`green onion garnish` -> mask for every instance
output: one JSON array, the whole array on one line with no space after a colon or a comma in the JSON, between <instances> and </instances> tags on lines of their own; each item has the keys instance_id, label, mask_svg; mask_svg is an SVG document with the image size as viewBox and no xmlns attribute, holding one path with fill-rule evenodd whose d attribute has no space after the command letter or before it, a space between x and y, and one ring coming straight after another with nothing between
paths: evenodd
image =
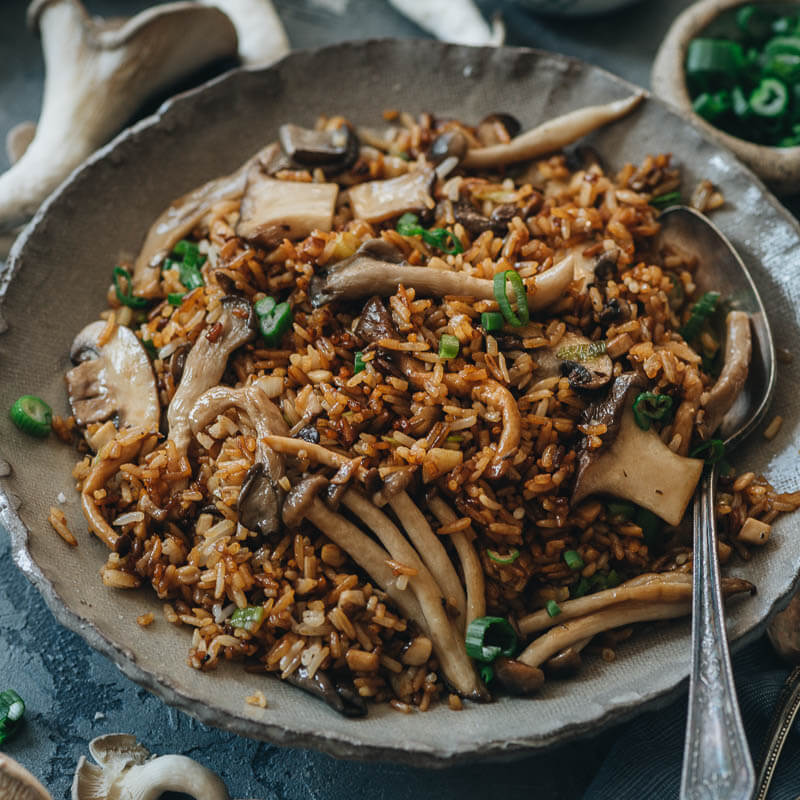
<instances>
[{"instance_id":1,"label":"green onion garnish","mask_svg":"<svg viewBox=\"0 0 800 800\"><path fill-rule=\"evenodd\" d=\"M657 394L650 392L642 392L635 399L633 405L633 412L636 423L643 430L649 430L652 421L657 420L668 419L673 406L673 400L669 395L663 394Z\"/></svg>"},{"instance_id":2,"label":"green onion garnish","mask_svg":"<svg viewBox=\"0 0 800 800\"><path fill-rule=\"evenodd\" d=\"M514 563L519 558L520 552L518 549L514 548L509 551L508 556L502 556L492 549L487 549L487 556L493 561L499 564L506 565Z\"/></svg>"},{"instance_id":3,"label":"green onion garnish","mask_svg":"<svg viewBox=\"0 0 800 800\"><path fill-rule=\"evenodd\" d=\"M559 359L581 363L595 358L606 353L607 347L606 341L600 341L586 343L567 345L558 349L556 354Z\"/></svg>"},{"instance_id":4,"label":"green onion garnish","mask_svg":"<svg viewBox=\"0 0 800 800\"><path fill-rule=\"evenodd\" d=\"M439 357L446 359L451 359L458 356L460 347L460 343L457 337L449 334L443 334L440 339L439 346Z\"/></svg>"},{"instance_id":5,"label":"green onion garnish","mask_svg":"<svg viewBox=\"0 0 800 800\"><path fill-rule=\"evenodd\" d=\"M526 290L521 278L514 269L495 274L493 281L493 292L505 321L512 326L519 327L527 323L530 317ZM513 311L506 292L506 281L510 283L516 299L517 313Z\"/></svg>"},{"instance_id":6,"label":"green onion garnish","mask_svg":"<svg viewBox=\"0 0 800 800\"><path fill-rule=\"evenodd\" d=\"M182 304L185 293L169 293L167 296L168 303L172 306L178 307Z\"/></svg>"},{"instance_id":7,"label":"green onion garnish","mask_svg":"<svg viewBox=\"0 0 800 800\"><path fill-rule=\"evenodd\" d=\"M687 76L691 79L705 79L715 76L723 76L735 74L745 62L743 48L737 43L720 39L702 38L696 38L690 42L687 51L685 68Z\"/></svg>"},{"instance_id":8,"label":"green onion garnish","mask_svg":"<svg viewBox=\"0 0 800 800\"><path fill-rule=\"evenodd\" d=\"M663 209L673 205L678 205L682 203L682 198L679 191L673 191L652 197L649 204L659 209Z\"/></svg>"},{"instance_id":9,"label":"green onion garnish","mask_svg":"<svg viewBox=\"0 0 800 800\"><path fill-rule=\"evenodd\" d=\"M180 241L174 246L173 251L176 255L180 256L184 263L191 264L197 264L200 258L198 245L195 243L185 239Z\"/></svg>"},{"instance_id":10,"label":"green onion garnish","mask_svg":"<svg viewBox=\"0 0 800 800\"><path fill-rule=\"evenodd\" d=\"M264 612L263 606L249 606L244 608L237 608L230 618L231 625L236 628L241 628L250 632L257 630L263 620Z\"/></svg>"},{"instance_id":11,"label":"green onion garnish","mask_svg":"<svg viewBox=\"0 0 800 800\"><path fill-rule=\"evenodd\" d=\"M606 582L607 588L614 588L620 584L621 580L616 571L612 569L609 571Z\"/></svg>"},{"instance_id":12,"label":"green onion garnish","mask_svg":"<svg viewBox=\"0 0 800 800\"><path fill-rule=\"evenodd\" d=\"M279 344L282 337L292 324L293 316L291 308L287 302L281 302L274 307L270 312L260 317L259 322L260 331L266 343L271 347L275 347Z\"/></svg>"},{"instance_id":13,"label":"green onion garnish","mask_svg":"<svg viewBox=\"0 0 800 800\"><path fill-rule=\"evenodd\" d=\"M16 691L11 688L0 693L0 744L1 746L14 731L23 716L25 709L24 701Z\"/></svg>"},{"instance_id":14,"label":"green onion garnish","mask_svg":"<svg viewBox=\"0 0 800 800\"><path fill-rule=\"evenodd\" d=\"M584 562L578 552L574 550L566 550L563 554L563 558L568 567L573 570L580 570L585 566Z\"/></svg>"},{"instance_id":15,"label":"green onion garnish","mask_svg":"<svg viewBox=\"0 0 800 800\"><path fill-rule=\"evenodd\" d=\"M10 417L13 423L24 433L42 438L50 432L52 420L52 411L49 405L38 397L31 395L24 395L14 402L10 410Z\"/></svg>"},{"instance_id":16,"label":"green onion garnish","mask_svg":"<svg viewBox=\"0 0 800 800\"><path fill-rule=\"evenodd\" d=\"M481 326L486 332L490 333L502 330L504 323L504 319L502 314L498 312L483 312L480 317L481 321Z\"/></svg>"},{"instance_id":17,"label":"green onion garnish","mask_svg":"<svg viewBox=\"0 0 800 800\"><path fill-rule=\"evenodd\" d=\"M277 304L277 302L273 297L267 296L257 301L254 305L254 310L257 316L261 317L269 314L273 311Z\"/></svg>"},{"instance_id":18,"label":"green onion garnish","mask_svg":"<svg viewBox=\"0 0 800 800\"><path fill-rule=\"evenodd\" d=\"M145 298L137 297L132 294L132 278L130 272L122 267L118 266L113 269L113 280L116 296L120 303L135 309L145 308L148 302ZM120 284L120 278L125 278L125 288Z\"/></svg>"},{"instance_id":19,"label":"green onion garnish","mask_svg":"<svg viewBox=\"0 0 800 800\"><path fill-rule=\"evenodd\" d=\"M608 502L607 507L608 513L613 517L626 520L632 519L636 510L635 504L628 502Z\"/></svg>"},{"instance_id":20,"label":"green onion garnish","mask_svg":"<svg viewBox=\"0 0 800 800\"><path fill-rule=\"evenodd\" d=\"M466 632L466 652L472 658L484 663L489 663L495 660L501 654L507 657L512 657L517 651L517 636L509 622L505 618L484 616L477 618L470 623Z\"/></svg>"},{"instance_id":21,"label":"green onion garnish","mask_svg":"<svg viewBox=\"0 0 800 800\"><path fill-rule=\"evenodd\" d=\"M723 459L725 454L725 446L723 441L719 439L712 439L696 447L690 454L691 458L703 458L707 467L715 464Z\"/></svg>"},{"instance_id":22,"label":"green onion garnish","mask_svg":"<svg viewBox=\"0 0 800 800\"><path fill-rule=\"evenodd\" d=\"M556 616L561 613L561 609L559 605L553 600L549 600L546 604L546 610L548 614L551 618Z\"/></svg>"},{"instance_id":23,"label":"green onion garnish","mask_svg":"<svg viewBox=\"0 0 800 800\"><path fill-rule=\"evenodd\" d=\"M180 281L186 289L190 291L204 285L204 280L197 264L183 262L179 267Z\"/></svg>"},{"instance_id":24,"label":"green onion garnish","mask_svg":"<svg viewBox=\"0 0 800 800\"><path fill-rule=\"evenodd\" d=\"M751 94L749 98L749 105L753 113L761 117L770 119L782 116L786 111L789 100L789 92L787 86L781 81L773 77L768 77L761 80L758 86Z\"/></svg>"},{"instance_id":25,"label":"green onion garnish","mask_svg":"<svg viewBox=\"0 0 800 800\"><path fill-rule=\"evenodd\" d=\"M417 215L407 212L398 219L396 230L403 236L414 236L419 235L428 244L441 250L447 254L457 254L463 252L463 248L458 238L451 232L442 228L425 229L420 225Z\"/></svg>"},{"instance_id":26,"label":"green onion garnish","mask_svg":"<svg viewBox=\"0 0 800 800\"><path fill-rule=\"evenodd\" d=\"M570 596L573 598L578 598L587 594L591 588L588 579L582 576L579 581L570 588Z\"/></svg>"},{"instance_id":27,"label":"green onion garnish","mask_svg":"<svg viewBox=\"0 0 800 800\"><path fill-rule=\"evenodd\" d=\"M362 371L367 367L363 359L363 355L361 351L356 351L354 358L354 375Z\"/></svg>"},{"instance_id":28,"label":"green onion garnish","mask_svg":"<svg viewBox=\"0 0 800 800\"><path fill-rule=\"evenodd\" d=\"M659 518L651 511L639 506L636 516L636 523L643 530L643 538L649 549L655 544L661 529L661 523Z\"/></svg>"},{"instance_id":29,"label":"green onion garnish","mask_svg":"<svg viewBox=\"0 0 800 800\"><path fill-rule=\"evenodd\" d=\"M720 296L718 292L706 292L692 307L689 319L679 331L685 340L689 342L696 338L700 331L703 323L715 310Z\"/></svg>"},{"instance_id":30,"label":"green onion garnish","mask_svg":"<svg viewBox=\"0 0 800 800\"><path fill-rule=\"evenodd\" d=\"M482 664L479 670L479 674L481 679L484 684L488 686L494 677L494 672L493 667L489 664Z\"/></svg>"},{"instance_id":31,"label":"green onion garnish","mask_svg":"<svg viewBox=\"0 0 800 800\"><path fill-rule=\"evenodd\" d=\"M142 339L141 343L145 350L152 359L156 359L158 356L158 351L151 339L147 340Z\"/></svg>"}]
</instances>

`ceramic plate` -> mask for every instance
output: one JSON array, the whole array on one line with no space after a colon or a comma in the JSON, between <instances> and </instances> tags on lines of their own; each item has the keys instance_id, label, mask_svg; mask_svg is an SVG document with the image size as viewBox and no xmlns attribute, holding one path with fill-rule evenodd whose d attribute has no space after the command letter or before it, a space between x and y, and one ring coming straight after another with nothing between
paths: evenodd
<instances>
[{"instance_id":1,"label":"ceramic plate","mask_svg":"<svg viewBox=\"0 0 800 800\"><path fill-rule=\"evenodd\" d=\"M270 70L233 72L166 104L159 113L125 132L76 171L46 203L16 245L0 293L7 330L0 338L0 408L8 408L18 395L32 393L47 399L58 413L68 413L63 379L72 337L102 309L112 267L120 254L135 254L152 220L172 199L204 181L230 171L272 138L283 121L311 124L319 113L342 113L356 123L379 125L383 109L429 110L474 122L493 111L509 111L527 127L574 108L627 96L633 87L601 70L555 55L520 49L473 49L422 41L376 41L294 54ZM70 473L76 454L53 438L33 441L12 427L5 412L0 415L0 450L11 471L0 479L0 522L10 531L17 565L34 582L59 620L113 660L127 676L204 722L272 742L318 748L344 757L392 759L422 765L441 765L478 757L501 757L594 731L681 691L688 673L690 642L689 620L654 627L619 648L616 663L592 658L576 680L549 682L535 699L508 699L454 713L444 705L424 714L401 715L385 706L372 708L367 720L342 719L320 702L280 681L249 675L234 667L201 674L185 665L190 635L166 623L153 593L113 591L102 586L98 571L106 556L105 547L87 534ZM714 217L750 266L770 314L778 344L796 349L800 334L800 228L751 173L679 115L650 98L635 113L590 138L612 169L661 151L670 151L683 169L687 188L706 176L721 188L728 202ZM756 583L759 594L735 605L730 618L733 637L743 640L756 634L791 589L800 564L799 516L780 519L768 544L747 564L737 563L732 570ZM769 443L757 434L734 460L766 474L783 491L800 486L800 357L791 364L782 365L774 411L785 418L779 434ZM68 497L64 509L81 545L72 550L50 529L45 517L61 491ZM270 702L266 711L246 704L244 699L261 687ZM157 624L144 631L135 618L149 609L156 613Z\"/></svg>"}]
</instances>

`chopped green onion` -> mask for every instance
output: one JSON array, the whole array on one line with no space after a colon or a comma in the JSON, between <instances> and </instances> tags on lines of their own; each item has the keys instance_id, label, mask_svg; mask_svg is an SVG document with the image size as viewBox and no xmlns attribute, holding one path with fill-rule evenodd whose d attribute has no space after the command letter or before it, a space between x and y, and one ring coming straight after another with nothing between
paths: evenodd
<instances>
[{"instance_id":1,"label":"chopped green onion","mask_svg":"<svg viewBox=\"0 0 800 800\"><path fill-rule=\"evenodd\" d=\"M711 466L722 460L725 454L725 446L723 441L719 439L712 439L696 447L689 455L693 458L703 458L707 466Z\"/></svg>"},{"instance_id":2,"label":"chopped green onion","mask_svg":"<svg viewBox=\"0 0 800 800\"><path fill-rule=\"evenodd\" d=\"M169 293L167 296L167 300L169 304L173 306L178 307L182 304L185 293Z\"/></svg>"},{"instance_id":3,"label":"chopped green onion","mask_svg":"<svg viewBox=\"0 0 800 800\"><path fill-rule=\"evenodd\" d=\"M0 745L2 745L10 735L12 735L19 722L23 717L25 709L25 703L18 693L11 688L0 693Z\"/></svg>"},{"instance_id":4,"label":"chopped green onion","mask_svg":"<svg viewBox=\"0 0 800 800\"><path fill-rule=\"evenodd\" d=\"M275 306L273 310L266 314L260 317L259 324L260 330L263 337L267 344L272 347L276 347L284 334L291 326L293 318L292 310L287 302L281 302Z\"/></svg>"},{"instance_id":5,"label":"chopped green onion","mask_svg":"<svg viewBox=\"0 0 800 800\"><path fill-rule=\"evenodd\" d=\"M627 502L610 502L606 504L608 512L614 517L626 520L632 519L635 513L636 509L633 503Z\"/></svg>"},{"instance_id":6,"label":"chopped green onion","mask_svg":"<svg viewBox=\"0 0 800 800\"><path fill-rule=\"evenodd\" d=\"M641 392L635 399L633 405L633 412L635 420L638 426L645 431L650 429L651 421L657 420L668 419L673 406L673 400L669 395L663 394L656 394L652 392Z\"/></svg>"},{"instance_id":7,"label":"chopped green onion","mask_svg":"<svg viewBox=\"0 0 800 800\"><path fill-rule=\"evenodd\" d=\"M363 359L363 355L361 351L356 351L354 358L354 375L362 371L367 367Z\"/></svg>"},{"instance_id":8,"label":"chopped green onion","mask_svg":"<svg viewBox=\"0 0 800 800\"><path fill-rule=\"evenodd\" d=\"M750 115L751 111L748 99L743 89L738 85L733 88L731 92L731 104L732 110L735 116L741 119L748 117Z\"/></svg>"},{"instance_id":9,"label":"chopped green onion","mask_svg":"<svg viewBox=\"0 0 800 800\"><path fill-rule=\"evenodd\" d=\"M682 203L682 198L679 191L673 191L652 197L649 204L659 209L663 209L673 205L678 205Z\"/></svg>"},{"instance_id":10,"label":"chopped green onion","mask_svg":"<svg viewBox=\"0 0 800 800\"><path fill-rule=\"evenodd\" d=\"M457 254L463 252L463 248L458 238L451 232L442 228L425 229L420 225L417 215L407 212L398 219L396 229L401 235L408 236L420 235L426 243L439 249L448 254Z\"/></svg>"},{"instance_id":11,"label":"chopped green onion","mask_svg":"<svg viewBox=\"0 0 800 800\"><path fill-rule=\"evenodd\" d=\"M192 265L196 265L200 259L199 246L195 243L185 239L178 242L173 249L173 253L181 257L184 263Z\"/></svg>"},{"instance_id":12,"label":"chopped green onion","mask_svg":"<svg viewBox=\"0 0 800 800\"><path fill-rule=\"evenodd\" d=\"M619 576L616 571L612 569L608 573L606 582L607 588L614 588L620 584L621 580Z\"/></svg>"},{"instance_id":13,"label":"chopped green onion","mask_svg":"<svg viewBox=\"0 0 800 800\"><path fill-rule=\"evenodd\" d=\"M704 322L715 310L720 296L718 292L706 292L692 307L689 318L679 331L685 340L688 342L696 338L700 331Z\"/></svg>"},{"instance_id":14,"label":"chopped green onion","mask_svg":"<svg viewBox=\"0 0 800 800\"><path fill-rule=\"evenodd\" d=\"M512 548L507 556L502 556L492 549L487 549L487 556L493 561L499 564L507 565L515 562L519 558L520 552L517 548Z\"/></svg>"},{"instance_id":15,"label":"chopped green onion","mask_svg":"<svg viewBox=\"0 0 800 800\"><path fill-rule=\"evenodd\" d=\"M158 351L153 342L152 339L145 340L143 339L141 343L145 350L152 359L156 359L158 356Z\"/></svg>"},{"instance_id":16,"label":"chopped green onion","mask_svg":"<svg viewBox=\"0 0 800 800\"><path fill-rule=\"evenodd\" d=\"M192 290L204 285L204 280L197 264L185 262L179 265L180 281L187 290Z\"/></svg>"},{"instance_id":17,"label":"chopped green onion","mask_svg":"<svg viewBox=\"0 0 800 800\"><path fill-rule=\"evenodd\" d=\"M484 616L477 618L470 623L466 632L466 652L472 658L484 663L489 663L495 660L501 654L507 657L512 657L517 651L517 635L508 621L504 618Z\"/></svg>"},{"instance_id":18,"label":"chopped green onion","mask_svg":"<svg viewBox=\"0 0 800 800\"><path fill-rule=\"evenodd\" d=\"M685 70L687 75L690 79L704 79L715 76L725 76L737 73L745 61L743 48L737 43L720 39L696 38L690 42L687 51Z\"/></svg>"},{"instance_id":19,"label":"chopped green onion","mask_svg":"<svg viewBox=\"0 0 800 800\"><path fill-rule=\"evenodd\" d=\"M24 395L15 401L10 410L10 417L13 423L22 431L27 434L39 437L46 437L50 431L52 420L52 411L48 404L38 397L31 395Z\"/></svg>"},{"instance_id":20,"label":"chopped green onion","mask_svg":"<svg viewBox=\"0 0 800 800\"><path fill-rule=\"evenodd\" d=\"M518 328L529 321L530 315L525 287L519 274L513 270L507 270L496 274L493 279L493 289L495 298L500 307L500 311L507 323ZM506 281L510 283L515 296L517 307L517 313L513 311L507 295L506 286Z\"/></svg>"},{"instance_id":21,"label":"chopped green onion","mask_svg":"<svg viewBox=\"0 0 800 800\"><path fill-rule=\"evenodd\" d=\"M563 558L568 567L572 570L580 570L585 566L584 562L578 552L574 550L566 550L563 554Z\"/></svg>"},{"instance_id":22,"label":"chopped green onion","mask_svg":"<svg viewBox=\"0 0 800 800\"><path fill-rule=\"evenodd\" d=\"M660 519L651 511L639 506L636 516L636 524L643 530L643 538L649 549L655 544L661 527Z\"/></svg>"},{"instance_id":23,"label":"chopped green onion","mask_svg":"<svg viewBox=\"0 0 800 800\"><path fill-rule=\"evenodd\" d=\"M559 359L572 361L580 363L591 360L606 353L607 349L607 342L603 340L579 344L567 345L557 350L556 354Z\"/></svg>"},{"instance_id":24,"label":"chopped green onion","mask_svg":"<svg viewBox=\"0 0 800 800\"><path fill-rule=\"evenodd\" d=\"M257 316L261 317L267 315L273 311L277 304L277 302L273 297L267 296L257 301L254 305L254 310Z\"/></svg>"},{"instance_id":25,"label":"chopped green onion","mask_svg":"<svg viewBox=\"0 0 800 800\"><path fill-rule=\"evenodd\" d=\"M787 109L789 94L786 85L778 79L769 77L761 80L760 85L750 94L749 105L754 114L764 118L776 118L783 115Z\"/></svg>"},{"instance_id":26,"label":"chopped green onion","mask_svg":"<svg viewBox=\"0 0 800 800\"><path fill-rule=\"evenodd\" d=\"M230 618L231 625L235 628L241 628L250 632L256 631L262 622L264 615L264 610L263 606L250 606L243 608L237 608Z\"/></svg>"},{"instance_id":27,"label":"chopped green onion","mask_svg":"<svg viewBox=\"0 0 800 800\"><path fill-rule=\"evenodd\" d=\"M571 587L570 594L572 598L578 598L587 594L591 588L588 579L582 576L579 581Z\"/></svg>"},{"instance_id":28,"label":"chopped green onion","mask_svg":"<svg viewBox=\"0 0 800 800\"><path fill-rule=\"evenodd\" d=\"M548 600L546 606L546 610L548 614L551 618L555 617L561 613L561 609L559 605L553 600Z\"/></svg>"},{"instance_id":29,"label":"chopped green onion","mask_svg":"<svg viewBox=\"0 0 800 800\"><path fill-rule=\"evenodd\" d=\"M504 319L502 314L498 312L483 312L480 317L481 321L481 326L486 332L491 333L502 330L504 323Z\"/></svg>"},{"instance_id":30,"label":"chopped green onion","mask_svg":"<svg viewBox=\"0 0 800 800\"><path fill-rule=\"evenodd\" d=\"M796 36L776 36L768 41L764 47L764 51L766 55L787 54L800 55L800 38Z\"/></svg>"},{"instance_id":31,"label":"chopped green onion","mask_svg":"<svg viewBox=\"0 0 800 800\"><path fill-rule=\"evenodd\" d=\"M464 440L464 436L460 434L451 434L446 437L446 442L451 443L459 443Z\"/></svg>"},{"instance_id":32,"label":"chopped green onion","mask_svg":"<svg viewBox=\"0 0 800 800\"><path fill-rule=\"evenodd\" d=\"M405 213L398 219L396 227L397 232L405 236L420 235L423 229L419 223L419 218L414 214L410 212Z\"/></svg>"},{"instance_id":33,"label":"chopped green onion","mask_svg":"<svg viewBox=\"0 0 800 800\"><path fill-rule=\"evenodd\" d=\"M116 296L120 303L135 309L143 308L149 303L145 298L137 297L132 294L132 278L130 272L122 267L118 266L113 269L113 280ZM124 290L120 283L120 278L124 278L126 282Z\"/></svg>"},{"instance_id":34,"label":"chopped green onion","mask_svg":"<svg viewBox=\"0 0 800 800\"><path fill-rule=\"evenodd\" d=\"M479 670L479 674L481 679L484 684L488 686L494 677L494 670L490 664L482 664Z\"/></svg>"},{"instance_id":35,"label":"chopped green onion","mask_svg":"<svg viewBox=\"0 0 800 800\"><path fill-rule=\"evenodd\" d=\"M769 14L765 14L762 9L754 5L747 5L738 9L735 16L736 24L743 33L754 39L762 39L769 35L772 24L773 17Z\"/></svg>"},{"instance_id":36,"label":"chopped green onion","mask_svg":"<svg viewBox=\"0 0 800 800\"><path fill-rule=\"evenodd\" d=\"M599 572L595 572L588 581L590 581L590 585L593 591L599 591L603 590L607 588L607 576Z\"/></svg>"},{"instance_id":37,"label":"chopped green onion","mask_svg":"<svg viewBox=\"0 0 800 800\"><path fill-rule=\"evenodd\" d=\"M440 339L439 346L439 357L446 359L451 359L458 356L460 348L460 343L457 337L449 334L443 334Z\"/></svg>"}]
</instances>

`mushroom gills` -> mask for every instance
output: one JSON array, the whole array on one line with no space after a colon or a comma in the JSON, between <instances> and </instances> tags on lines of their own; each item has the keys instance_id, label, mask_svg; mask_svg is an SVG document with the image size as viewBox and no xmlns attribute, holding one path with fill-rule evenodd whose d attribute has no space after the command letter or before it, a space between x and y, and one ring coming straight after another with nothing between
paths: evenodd
<instances>
[{"instance_id":1,"label":"mushroom gills","mask_svg":"<svg viewBox=\"0 0 800 800\"><path fill-rule=\"evenodd\" d=\"M268 462L258 462L251 467L246 474L239 493L238 504L239 520L244 527L250 530L257 530L262 536L267 536L278 531L281 526L281 498L282 492L270 473Z\"/></svg>"},{"instance_id":2,"label":"mushroom gills","mask_svg":"<svg viewBox=\"0 0 800 800\"><path fill-rule=\"evenodd\" d=\"M71 359L78 364L65 374L70 404L78 426L84 427L90 423L103 421L116 417L119 427L135 427L153 431L158 430L160 409L155 379L149 358L140 341L128 327L118 325L106 344L99 344L108 326L104 320L90 324L81 330L74 340L71 349Z\"/></svg>"},{"instance_id":3,"label":"mushroom gills","mask_svg":"<svg viewBox=\"0 0 800 800\"><path fill-rule=\"evenodd\" d=\"M593 404L585 411L585 419L607 426L603 447L593 451L584 445L579 454L577 476L571 500L573 506L590 495L607 494L628 500L651 511L671 525L679 525L702 473L703 461L677 455L664 444L653 429L645 431L637 425L632 412L632 405L636 395L643 385L642 379L631 372L615 378L607 397L601 402Z\"/></svg>"}]
</instances>

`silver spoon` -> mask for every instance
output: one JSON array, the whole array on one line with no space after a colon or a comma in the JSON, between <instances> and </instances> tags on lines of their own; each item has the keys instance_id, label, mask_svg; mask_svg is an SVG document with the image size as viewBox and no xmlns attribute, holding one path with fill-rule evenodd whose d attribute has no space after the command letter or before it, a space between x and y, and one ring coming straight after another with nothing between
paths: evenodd
<instances>
[{"instance_id":1,"label":"silver spoon","mask_svg":"<svg viewBox=\"0 0 800 800\"><path fill-rule=\"evenodd\" d=\"M692 657L687 724L680 796L684 800L750 800L755 784L755 773L741 719L733 681L721 593L714 509L718 469L715 464L702 480L694 502L694 531ZM697 256L699 265L695 278L699 291L717 290L737 308L750 314L753 343L747 383L725 418L715 436L723 440L728 453L751 433L764 417L773 395L776 369L773 342L764 307L753 281L741 259L725 236L701 213L687 207L675 207L663 211L661 239Z\"/></svg>"}]
</instances>

